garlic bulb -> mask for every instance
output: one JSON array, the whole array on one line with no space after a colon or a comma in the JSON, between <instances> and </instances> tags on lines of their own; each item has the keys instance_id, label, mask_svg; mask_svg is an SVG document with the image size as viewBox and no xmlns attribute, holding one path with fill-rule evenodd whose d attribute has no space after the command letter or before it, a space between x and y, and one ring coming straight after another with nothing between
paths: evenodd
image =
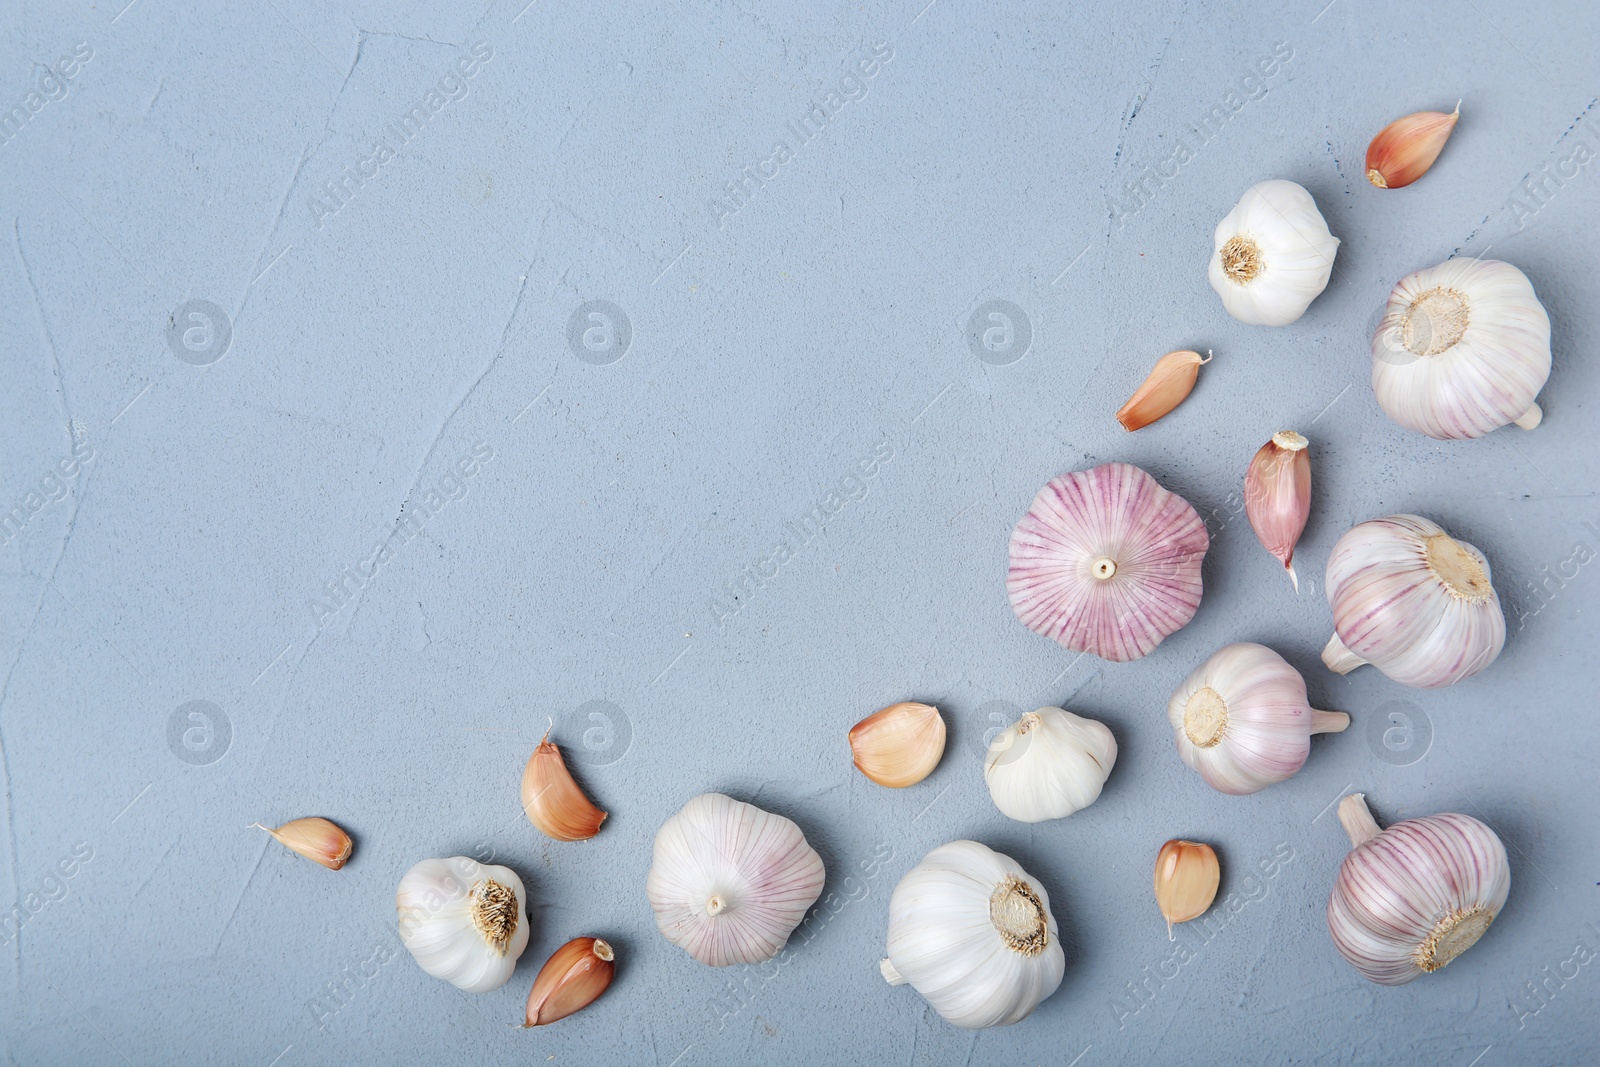
<instances>
[{"instance_id":1,"label":"garlic bulb","mask_svg":"<svg viewBox=\"0 0 1600 1067\"><path fill-rule=\"evenodd\" d=\"M1383 985L1400 985L1442 968L1479 940L1503 907L1511 885L1506 849L1492 829L1475 818L1459 814L1444 814L1408 820L1381 831L1361 794L1346 796L1337 809L1340 820L1351 839L1352 850L1343 860L1327 906L1327 924L1336 949L1364 978Z\"/></svg>"},{"instance_id":2,"label":"garlic bulb","mask_svg":"<svg viewBox=\"0 0 1600 1067\"><path fill-rule=\"evenodd\" d=\"M396 897L400 938L424 971L473 994L490 991L506 983L529 940L529 925L525 915L526 894L520 877L507 867L485 865L466 857L424 860L412 867L401 880Z\"/></svg>"},{"instance_id":3,"label":"garlic bulb","mask_svg":"<svg viewBox=\"0 0 1600 1067\"><path fill-rule=\"evenodd\" d=\"M1488 560L1473 546L1455 540L1429 519L1405 514L1363 522L1345 533L1336 544L1327 564L1325 583L1336 631L1321 656L1330 669L1342 674L1369 662L1393 680L1412 687L1433 688L1451 685L1484 669L1499 655L1506 637L1504 614L1490 579Z\"/></svg>"},{"instance_id":4,"label":"garlic bulb","mask_svg":"<svg viewBox=\"0 0 1600 1067\"><path fill-rule=\"evenodd\" d=\"M1493 260L1452 259L1438 266L1412 273L1393 286L1385 314L1373 337L1372 385L1380 406L1395 423L1439 440L1477 438L1511 422L1531 431L1543 418L1535 399L1551 373L1550 321L1526 276L1513 265Z\"/></svg>"},{"instance_id":5,"label":"garlic bulb","mask_svg":"<svg viewBox=\"0 0 1600 1067\"><path fill-rule=\"evenodd\" d=\"M1330 232L1310 193L1294 182L1275 178L1252 186L1216 228L1208 280L1233 318L1254 325L1283 326L1298 320L1329 282L1339 242Z\"/></svg>"},{"instance_id":6,"label":"garlic bulb","mask_svg":"<svg viewBox=\"0 0 1600 1067\"><path fill-rule=\"evenodd\" d=\"M851 729L848 736L855 766L868 778L881 785L892 788L904 788L922 781L935 769L944 751L946 740L946 726L937 709L929 705L912 702L901 702L885 708L862 720Z\"/></svg>"},{"instance_id":7,"label":"garlic bulb","mask_svg":"<svg viewBox=\"0 0 1600 1067\"><path fill-rule=\"evenodd\" d=\"M1197 918L1210 908L1220 884L1220 865L1214 849L1207 844L1183 840L1168 840L1158 853L1153 879L1155 896L1161 913L1167 921L1169 940L1175 940L1173 925Z\"/></svg>"},{"instance_id":8,"label":"garlic bulb","mask_svg":"<svg viewBox=\"0 0 1600 1067\"><path fill-rule=\"evenodd\" d=\"M702 963L713 966L767 961L778 953L821 892L825 874L822 861L793 821L717 793L696 796L662 825L656 837L647 890L660 933Z\"/></svg>"},{"instance_id":9,"label":"garlic bulb","mask_svg":"<svg viewBox=\"0 0 1600 1067\"><path fill-rule=\"evenodd\" d=\"M1072 650L1120 662L1141 658L1193 617L1202 595L1201 566L1210 538L1198 514L1183 498L1162 488L1148 473L1131 464L1116 462L1055 477L1038 492L1027 514L1019 521L1010 538L1007 591L1015 613L1026 626Z\"/></svg>"},{"instance_id":10,"label":"garlic bulb","mask_svg":"<svg viewBox=\"0 0 1600 1067\"><path fill-rule=\"evenodd\" d=\"M1012 859L973 841L960 840L937 847L900 880L890 900L886 958L879 963L882 975L891 985L911 984L948 1022L973 1030L1019 1022L1059 987L1066 963L1046 891Z\"/></svg>"},{"instance_id":11,"label":"garlic bulb","mask_svg":"<svg viewBox=\"0 0 1600 1067\"><path fill-rule=\"evenodd\" d=\"M992 800L1002 813L1017 821L1034 822L1066 817L1096 801L1117 757L1117 744L1110 730L1103 724L1056 707L1044 707L1028 713L994 737L985 757L984 772Z\"/></svg>"},{"instance_id":12,"label":"garlic bulb","mask_svg":"<svg viewBox=\"0 0 1600 1067\"><path fill-rule=\"evenodd\" d=\"M1295 431L1280 431L1258 450L1247 470L1244 489L1246 515L1259 541L1285 568L1297 593L1298 579L1292 564L1294 550L1308 519L1311 501L1311 472L1307 439Z\"/></svg>"},{"instance_id":13,"label":"garlic bulb","mask_svg":"<svg viewBox=\"0 0 1600 1067\"><path fill-rule=\"evenodd\" d=\"M1350 720L1345 713L1314 710L1309 706L1305 684L1300 673L1273 650L1255 643L1236 643L1224 647L1193 671L1174 692L1167 709L1180 757L1217 791L1232 795L1248 795L1293 776L1308 758L1311 734L1344 731Z\"/></svg>"}]
</instances>

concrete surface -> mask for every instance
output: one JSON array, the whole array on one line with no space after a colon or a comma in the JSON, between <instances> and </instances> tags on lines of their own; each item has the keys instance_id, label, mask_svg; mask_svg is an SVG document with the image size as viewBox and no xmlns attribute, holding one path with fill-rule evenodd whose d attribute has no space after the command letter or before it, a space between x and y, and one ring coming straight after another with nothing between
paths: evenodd
<instances>
[{"instance_id":1,"label":"concrete surface","mask_svg":"<svg viewBox=\"0 0 1600 1067\"><path fill-rule=\"evenodd\" d=\"M376 4L111 2L13 5L0 35L0 106L22 108L0 149L5 254L0 255L0 502L27 519L0 553L0 703L6 799L0 904L23 920L0 965L0 1033L9 1063L1076 1063L1592 1063L1600 992L1595 693L1600 504L1594 499L1600 8L1449 0L1412 17L1374 3L973 5L947 0L779 8L680 1L641 9L509 0L466 14ZM1003 588L1008 531L1049 476L1113 458L1139 463L1206 515L1214 539L1200 614L1146 660L1118 666L1071 656L1014 620ZM1450 256L1489 254L1524 268L1553 318L1555 359L1542 428L1447 446L1398 430L1371 397L1366 340L1395 279ZM1047 885L1069 949L1064 986L1021 1026L958 1032L876 972L894 881L934 845L966 836L1011 853ZM1423 512L1486 550L1512 623L1506 653L1484 675L1448 691L1407 691L1370 669L1336 678L1316 658L1330 628L1319 576L1334 540L1354 522L1399 510ZM1367 985L1334 954L1321 914L1345 842L1328 806L1358 788L1384 821L1454 809L1487 820L1511 850L1513 894L1487 938L1448 970L1400 989ZM717 788L794 816L828 863L830 896L782 967L709 970L658 937L643 892L653 832L687 797ZM1215 795L1177 761L1161 712L1168 692L1216 646L1265 640L1303 669L1316 704L1350 712L1351 731L1317 741L1301 775L1250 799ZM533 940L508 986L473 998L425 976L393 940L393 890L415 860L464 852L512 864L533 894ZM1304 183L1343 242L1330 288L1293 327L1256 329L1228 319L1204 279L1212 229L1249 184L1271 176ZM980 779L984 731L1047 702L1108 722L1123 752L1102 799L1071 820L1026 827L996 813ZM1248 530L1236 495L1250 454L1285 426L1312 439L1317 493L1296 596ZM901 793L879 789L852 770L843 736L864 713L906 697L937 702L951 721L949 753L929 781ZM548 720L610 820L589 844L546 843L519 815L516 783ZM1153 855L1174 835L1215 842L1224 862L1223 915L1176 956L1150 896ZM544 1032L510 1029L548 952L584 932L615 941L622 970L600 1003ZM1380 193L1361 180L1366 142L1391 118L1460 98L1464 119L1436 169L1410 190ZM1160 354L1182 346L1216 352L1181 411L1131 436L1111 416ZM343 873L320 870L245 827L312 814L336 818L359 842ZM971 348L968 322L990 300L1022 309L1011 349ZM825 531L797 533L820 502Z\"/></svg>"}]
</instances>

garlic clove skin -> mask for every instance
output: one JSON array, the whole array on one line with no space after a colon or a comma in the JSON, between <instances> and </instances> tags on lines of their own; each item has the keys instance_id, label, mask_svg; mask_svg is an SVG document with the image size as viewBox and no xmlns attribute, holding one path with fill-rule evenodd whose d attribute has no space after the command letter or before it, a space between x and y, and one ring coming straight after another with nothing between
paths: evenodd
<instances>
[{"instance_id":1,"label":"garlic clove skin","mask_svg":"<svg viewBox=\"0 0 1600 1067\"><path fill-rule=\"evenodd\" d=\"M400 938L424 972L473 994L497 989L508 980L529 939L529 926L526 916L526 893L520 877L508 867L485 865L467 857L423 860L411 868L400 882L396 898Z\"/></svg>"},{"instance_id":2,"label":"garlic clove skin","mask_svg":"<svg viewBox=\"0 0 1600 1067\"><path fill-rule=\"evenodd\" d=\"M567 769L558 747L547 736L537 747L526 765L521 783L521 800L524 813L535 827L556 841L571 842L590 839L596 835L608 814L590 801Z\"/></svg>"},{"instance_id":3,"label":"garlic clove skin","mask_svg":"<svg viewBox=\"0 0 1600 1067\"><path fill-rule=\"evenodd\" d=\"M1066 817L1092 804L1099 796L1117 757L1117 742L1106 725L1055 707L1044 707L1023 715L1018 721L997 734L988 748L984 768L985 779L996 807L1008 817L1025 823Z\"/></svg>"},{"instance_id":4,"label":"garlic clove skin","mask_svg":"<svg viewBox=\"0 0 1600 1067\"><path fill-rule=\"evenodd\" d=\"M1250 187L1214 231L1214 249L1207 276L1230 316L1252 325L1283 326L1298 320L1328 284L1340 242L1330 232L1310 193L1294 182L1275 178Z\"/></svg>"},{"instance_id":5,"label":"garlic clove skin","mask_svg":"<svg viewBox=\"0 0 1600 1067\"><path fill-rule=\"evenodd\" d=\"M1342 674L1369 662L1396 682L1419 689L1449 686L1483 670L1501 653L1506 637L1505 617L1490 578L1489 561L1473 546L1453 539L1436 523L1416 515L1395 515L1362 523L1343 534L1330 555L1325 576L1326 591L1336 631L1321 656L1328 668Z\"/></svg>"},{"instance_id":6,"label":"garlic clove skin","mask_svg":"<svg viewBox=\"0 0 1600 1067\"><path fill-rule=\"evenodd\" d=\"M1326 907L1327 924L1336 949L1364 978L1382 985L1402 985L1443 967L1476 943L1502 909L1510 889L1510 869L1504 846L1493 830L1475 818L1458 814L1444 814L1408 820L1381 831L1360 793L1345 797L1337 811L1353 847L1342 863Z\"/></svg>"},{"instance_id":7,"label":"garlic clove skin","mask_svg":"<svg viewBox=\"0 0 1600 1067\"><path fill-rule=\"evenodd\" d=\"M1191 392L1197 379L1199 367L1212 359L1210 351L1202 358L1196 351L1178 350L1167 354L1160 359L1145 380L1123 407L1115 415L1125 430L1134 431L1162 418L1176 408Z\"/></svg>"},{"instance_id":8,"label":"garlic clove skin","mask_svg":"<svg viewBox=\"0 0 1600 1067\"><path fill-rule=\"evenodd\" d=\"M614 950L606 941L591 937L578 937L556 950L539 972L527 1000L524 1028L548 1025L587 1007L609 987L614 975Z\"/></svg>"},{"instance_id":9,"label":"garlic clove skin","mask_svg":"<svg viewBox=\"0 0 1600 1067\"><path fill-rule=\"evenodd\" d=\"M1224 647L1195 669L1173 693L1167 711L1180 758L1214 789L1227 795L1250 795L1296 774L1307 758L1313 734L1347 729L1350 717L1340 712L1319 711L1310 707L1303 678L1296 669L1270 648L1255 643L1236 643Z\"/></svg>"},{"instance_id":10,"label":"garlic clove skin","mask_svg":"<svg viewBox=\"0 0 1600 1067\"><path fill-rule=\"evenodd\" d=\"M879 970L890 985L911 984L948 1022L971 1030L1020 1022L1059 987L1066 960L1046 890L1013 859L976 842L962 840L937 847L901 879L890 899L886 953Z\"/></svg>"},{"instance_id":11,"label":"garlic clove skin","mask_svg":"<svg viewBox=\"0 0 1600 1067\"><path fill-rule=\"evenodd\" d=\"M763 962L776 956L822 891L825 873L821 859L792 820L720 794L708 793L694 798L664 823L656 835L647 891L659 930L665 938L708 966Z\"/></svg>"},{"instance_id":12,"label":"garlic clove skin","mask_svg":"<svg viewBox=\"0 0 1600 1067\"><path fill-rule=\"evenodd\" d=\"M1279 431L1258 451L1247 469L1244 490L1245 507L1248 519L1259 541L1285 568L1297 593L1298 581L1292 562L1294 550L1308 519L1311 502L1311 471L1307 438L1294 431Z\"/></svg>"},{"instance_id":13,"label":"garlic clove skin","mask_svg":"<svg viewBox=\"0 0 1600 1067\"><path fill-rule=\"evenodd\" d=\"M946 743L946 726L936 707L914 702L902 702L887 707L860 721L848 733L855 767L863 774L878 784L891 788L905 788L922 781L934 770L942 757Z\"/></svg>"},{"instance_id":14,"label":"garlic clove skin","mask_svg":"<svg viewBox=\"0 0 1600 1067\"><path fill-rule=\"evenodd\" d=\"M1018 619L1030 628L1075 652L1089 652L1117 663L1137 659L1151 652L1164 638L1189 623L1198 608L1202 592L1201 567L1210 538L1197 512L1181 497L1162 488L1148 473L1128 463L1110 463L1056 477L1041 489L1011 535L1007 593Z\"/></svg>"},{"instance_id":15,"label":"garlic clove skin","mask_svg":"<svg viewBox=\"0 0 1600 1067\"><path fill-rule=\"evenodd\" d=\"M1543 418L1536 400L1551 371L1550 322L1527 277L1516 267L1500 261L1457 259L1407 275L1394 286L1372 341L1372 386L1380 407L1397 424L1439 440L1472 439L1512 423L1531 431Z\"/></svg>"},{"instance_id":16,"label":"garlic clove skin","mask_svg":"<svg viewBox=\"0 0 1600 1067\"><path fill-rule=\"evenodd\" d=\"M1220 866L1214 849L1208 844L1183 840L1169 840L1159 850L1154 873L1154 892L1159 909L1166 920L1169 940L1175 940L1173 924L1190 921L1204 914L1214 901L1220 882Z\"/></svg>"},{"instance_id":17,"label":"garlic clove skin","mask_svg":"<svg viewBox=\"0 0 1600 1067\"><path fill-rule=\"evenodd\" d=\"M1460 117L1460 104L1459 100L1453 113L1421 112L1408 115L1389 124L1370 142L1366 157L1367 177L1370 183L1380 189L1401 188L1414 182L1431 168L1453 131Z\"/></svg>"},{"instance_id":18,"label":"garlic clove skin","mask_svg":"<svg viewBox=\"0 0 1600 1067\"><path fill-rule=\"evenodd\" d=\"M348 860L353 849L352 838L341 828L326 818L313 817L293 820L276 829L266 827L259 823L253 824L255 828L263 829L281 844L299 854L331 870L340 870Z\"/></svg>"}]
</instances>

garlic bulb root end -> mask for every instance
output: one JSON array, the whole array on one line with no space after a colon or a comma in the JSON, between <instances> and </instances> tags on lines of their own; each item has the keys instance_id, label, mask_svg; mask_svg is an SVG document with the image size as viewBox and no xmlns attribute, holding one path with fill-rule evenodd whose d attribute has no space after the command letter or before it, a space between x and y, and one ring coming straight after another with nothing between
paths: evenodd
<instances>
[{"instance_id":1,"label":"garlic bulb root end","mask_svg":"<svg viewBox=\"0 0 1600 1067\"><path fill-rule=\"evenodd\" d=\"M1538 427L1542 421L1543 415L1542 409L1539 404L1535 403L1523 415L1514 420L1515 425L1524 430L1532 430Z\"/></svg>"},{"instance_id":2,"label":"garlic bulb root end","mask_svg":"<svg viewBox=\"0 0 1600 1067\"><path fill-rule=\"evenodd\" d=\"M1312 709L1311 734L1342 732L1349 727L1350 721L1349 715L1342 712Z\"/></svg>"},{"instance_id":3,"label":"garlic bulb root end","mask_svg":"<svg viewBox=\"0 0 1600 1067\"><path fill-rule=\"evenodd\" d=\"M1430 973L1439 970L1476 943L1487 930L1495 917L1493 912L1486 908L1478 907L1451 913L1439 921L1428 938L1419 945L1416 954L1416 963L1423 972Z\"/></svg>"},{"instance_id":4,"label":"garlic bulb root end","mask_svg":"<svg viewBox=\"0 0 1600 1067\"><path fill-rule=\"evenodd\" d=\"M1337 674L1346 674L1368 662L1349 650L1335 633L1324 648L1321 657L1325 665Z\"/></svg>"},{"instance_id":5,"label":"garlic bulb root end","mask_svg":"<svg viewBox=\"0 0 1600 1067\"><path fill-rule=\"evenodd\" d=\"M1337 810L1337 814L1341 824L1350 838L1353 849L1376 837L1382 832L1366 804L1364 793L1355 793L1347 796L1341 801Z\"/></svg>"}]
</instances>

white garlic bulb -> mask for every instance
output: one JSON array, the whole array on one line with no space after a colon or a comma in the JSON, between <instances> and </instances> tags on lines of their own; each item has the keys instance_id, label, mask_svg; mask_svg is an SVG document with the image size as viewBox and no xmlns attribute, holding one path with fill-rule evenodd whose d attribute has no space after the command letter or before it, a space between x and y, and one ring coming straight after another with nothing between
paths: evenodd
<instances>
[{"instance_id":1,"label":"white garlic bulb","mask_svg":"<svg viewBox=\"0 0 1600 1067\"><path fill-rule=\"evenodd\" d=\"M1474 817L1451 813L1408 820L1381 831L1360 793L1344 797L1337 812L1353 847L1343 861L1327 905L1327 923L1336 949L1364 978L1383 985L1400 985L1441 968L1477 942L1501 910L1509 894L1510 874L1506 850L1494 831Z\"/></svg>"},{"instance_id":2,"label":"white garlic bulb","mask_svg":"<svg viewBox=\"0 0 1600 1067\"><path fill-rule=\"evenodd\" d=\"M1280 326L1295 322L1328 284L1340 242L1329 230L1309 191L1292 181L1273 179L1251 186L1214 231L1214 250L1207 275L1230 315L1243 322L1256 325Z\"/></svg>"},{"instance_id":3,"label":"white garlic bulb","mask_svg":"<svg viewBox=\"0 0 1600 1067\"><path fill-rule=\"evenodd\" d=\"M702 963L713 966L766 961L776 955L819 896L826 876L821 859L792 820L720 794L709 793L694 798L662 825L656 837L647 890L660 933Z\"/></svg>"},{"instance_id":4,"label":"white garlic bulb","mask_svg":"<svg viewBox=\"0 0 1600 1067\"><path fill-rule=\"evenodd\" d=\"M1272 649L1251 642L1225 646L1192 672L1174 692L1167 709L1180 757L1217 791L1232 795L1248 795L1288 778L1299 770L1308 756L1311 734L1343 731L1350 723L1345 713L1314 710L1309 706L1305 684L1299 672Z\"/></svg>"},{"instance_id":5,"label":"white garlic bulb","mask_svg":"<svg viewBox=\"0 0 1600 1067\"><path fill-rule=\"evenodd\" d=\"M959 840L934 849L900 881L891 897L886 956L879 969L890 985L911 984L947 1021L970 1030L1020 1022L1060 986L1066 962L1046 890L1012 859L973 841Z\"/></svg>"},{"instance_id":6,"label":"white garlic bulb","mask_svg":"<svg viewBox=\"0 0 1600 1067\"><path fill-rule=\"evenodd\" d=\"M1334 547L1327 564L1325 584L1336 631L1321 655L1328 668L1342 674L1369 662L1397 683L1431 689L1451 685L1484 669L1500 654L1506 637L1504 613L1490 580L1489 562L1477 548L1454 539L1427 518L1403 514L1361 523L1345 533Z\"/></svg>"},{"instance_id":7,"label":"white garlic bulb","mask_svg":"<svg viewBox=\"0 0 1600 1067\"><path fill-rule=\"evenodd\" d=\"M1393 286L1386 312L1372 339L1372 381L1376 398L1386 414L1398 424L1437 439L1474 439L1512 422L1529 431L1539 425L1543 412L1535 401L1551 371L1550 321L1527 278L1517 267L1495 260L1455 259L1409 275Z\"/></svg>"},{"instance_id":8,"label":"white garlic bulb","mask_svg":"<svg viewBox=\"0 0 1600 1067\"><path fill-rule=\"evenodd\" d=\"M529 939L529 925L525 915L525 889L517 873L504 866L487 866L467 857L422 860L402 877L396 897L400 938L424 971L473 994L496 989L508 980Z\"/></svg>"},{"instance_id":9,"label":"white garlic bulb","mask_svg":"<svg viewBox=\"0 0 1600 1067\"><path fill-rule=\"evenodd\" d=\"M998 733L990 743L985 759L984 774L992 798L1000 812L1017 821L1033 822L1066 817L1096 801L1117 757L1117 744L1110 730L1103 724L1056 707L1043 707L1023 715L1017 722Z\"/></svg>"}]
</instances>

